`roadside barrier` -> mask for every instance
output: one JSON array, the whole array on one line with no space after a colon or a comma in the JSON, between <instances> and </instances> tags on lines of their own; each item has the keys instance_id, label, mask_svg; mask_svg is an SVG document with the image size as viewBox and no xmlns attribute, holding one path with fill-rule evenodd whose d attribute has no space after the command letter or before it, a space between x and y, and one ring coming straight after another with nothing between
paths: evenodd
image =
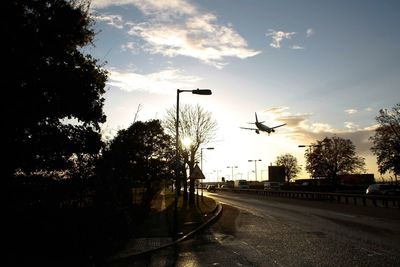
<instances>
[{"instance_id":1,"label":"roadside barrier","mask_svg":"<svg viewBox=\"0 0 400 267\"><path fill-rule=\"evenodd\" d=\"M236 189L229 188L225 189L217 189L219 190L228 191L236 193L241 193L254 194L266 196L279 197L302 199L320 201L326 201L339 203L356 205L365 206L382 207L389 208L400 208L400 196L374 195L353 194L345 193L312 192L310 191L295 191L273 190L244 189Z\"/></svg>"}]
</instances>

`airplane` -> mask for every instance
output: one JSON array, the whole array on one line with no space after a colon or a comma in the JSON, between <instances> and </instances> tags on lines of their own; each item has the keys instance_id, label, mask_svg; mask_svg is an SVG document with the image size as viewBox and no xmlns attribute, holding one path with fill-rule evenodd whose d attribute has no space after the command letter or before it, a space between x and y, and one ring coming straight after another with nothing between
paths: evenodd
<instances>
[{"instance_id":1,"label":"airplane","mask_svg":"<svg viewBox=\"0 0 400 267\"><path fill-rule=\"evenodd\" d=\"M253 130L258 134L261 132L259 131L267 132L269 136L271 132L275 132L275 129L282 126L287 125L285 124L287 123L272 127L269 127L263 124L264 122L265 121L259 122L257 117L257 113L255 113L255 117L256 119L255 123L251 123L251 124L255 124L257 128L252 128L240 127L241 129L252 130Z\"/></svg>"}]
</instances>

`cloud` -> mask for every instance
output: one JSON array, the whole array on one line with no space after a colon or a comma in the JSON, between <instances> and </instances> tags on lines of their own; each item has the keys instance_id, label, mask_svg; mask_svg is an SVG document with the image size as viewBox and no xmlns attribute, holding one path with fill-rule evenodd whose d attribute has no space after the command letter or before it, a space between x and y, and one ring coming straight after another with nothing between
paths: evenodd
<instances>
[{"instance_id":1,"label":"cloud","mask_svg":"<svg viewBox=\"0 0 400 267\"><path fill-rule=\"evenodd\" d=\"M125 23L125 26L129 27L128 34L139 38L144 41L143 49L148 52L154 54L160 54L168 57L185 56L195 58L205 63L221 69L226 65L225 58L230 57L244 59L254 56L262 52L248 48L247 42L240 34L236 32L232 25L224 25L218 24L216 15L201 10L192 4L184 0L160 1L155 0L107 1L93 1L92 7L97 8L104 8L113 5L125 5L129 4L133 5L141 11L146 17L146 21Z\"/></svg>"},{"instance_id":2,"label":"cloud","mask_svg":"<svg viewBox=\"0 0 400 267\"><path fill-rule=\"evenodd\" d=\"M337 129L328 123L322 122L313 122L312 119L313 113L303 113L293 114L290 112L288 107L273 107L265 110L267 115L271 117L276 121L282 122L287 124L286 126L281 128L280 133L283 135L289 136L301 143L314 143L318 140L322 140L326 137L338 136L342 138L351 140L356 147L357 151L364 156L371 155L370 149L372 145L370 138L373 134L378 125L372 125L368 127L360 128L359 125L349 122L344 122L345 128L343 129Z\"/></svg>"},{"instance_id":3,"label":"cloud","mask_svg":"<svg viewBox=\"0 0 400 267\"><path fill-rule=\"evenodd\" d=\"M291 35L292 36L297 33L295 32L290 32L276 31L272 29L269 29L267 34L266 32L266 36L272 36L272 41L270 44L271 47L276 48L280 48L281 46L281 42L285 39L291 39Z\"/></svg>"},{"instance_id":4,"label":"cloud","mask_svg":"<svg viewBox=\"0 0 400 267\"><path fill-rule=\"evenodd\" d=\"M348 114L354 114L358 112L358 110L354 109L348 109L344 111Z\"/></svg>"},{"instance_id":5,"label":"cloud","mask_svg":"<svg viewBox=\"0 0 400 267\"><path fill-rule=\"evenodd\" d=\"M314 35L315 33L314 29L310 28L308 30L307 28L306 35L307 39L308 38Z\"/></svg>"},{"instance_id":6,"label":"cloud","mask_svg":"<svg viewBox=\"0 0 400 267\"><path fill-rule=\"evenodd\" d=\"M128 42L126 43L121 45L121 50L124 51L130 51L135 54L137 54L139 49L138 45L136 43L132 42Z\"/></svg>"},{"instance_id":7,"label":"cloud","mask_svg":"<svg viewBox=\"0 0 400 267\"><path fill-rule=\"evenodd\" d=\"M296 50L302 50L305 48L302 46L298 45L294 45L290 47L291 49Z\"/></svg>"},{"instance_id":8,"label":"cloud","mask_svg":"<svg viewBox=\"0 0 400 267\"><path fill-rule=\"evenodd\" d=\"M96 14L92 16L94 17L94 19L98 21L102 21L109 25L110 25L119 29L122 29L124 23L122 17L119 15L101 14Z\"/></svg>"},{"instance_id":9,"label":"cloud","mask_svg":"<svg viewBox=\"0 0 400 267\"><path fill-rule=\"evenodd\" d=\"M192 76L184 75L182 70L176 69L166 69L158 72L146 74L142 74L128 71L109 70L109 80L108 85L117 87L122 90L130 92L135 90L152 92L153 93L168 93L170 89L183 88L195 88L197 83L202 79L196 76Z\"/></svg>"},{"instance_id":10,"label":"cloud","mask_svg":"<svg viewBox=\"0 0 400 267\"><path fill-rule=\"evenodd\" d=\"M352 130L350 129L355 129L359 127L358 125L352 122L344 122L345 128L349 129Z\"/></svg>"},{"instance_id":11,"label":"cloud","mask_svg":"<svg viewBox=\"0 0 400 267\"><path fill-rule=\"evenodd\" d=\"M266 113L273 113L271 114L281 115L286 113L286 109L287 110L290 108L288 107L282 106L284 107L273 107L267 108L263 111Z\"/></svg>"},{"instance_id":12,"label":"cloud","mask_svg":"<svg viewBox=\"0 0 400 267\"><path fill-rule=\"evenodd\" d=\"M111 6L115 6L132 5L139 9L143 14L160 18L165 19L168 17L172 18L170 17L185 15L192 15L196 13L196 8L185 0L169 0L167 1L163 0L91 0L91 8L98 9L103 9L107 8Z\"/></svg>"},{"instance_id":13,"label":"cloud","mask_svg":"<svg viewBox=\"0 0 400 267\"><path fill-rule=\"evenodd\" d=\"M129 0L92 0L90 4L91 9L96 8L100 9L105 8L112 5L122 5L129 4L133 1Z\"/></svg>"},{"instance_id":14,"label":"cloud","mask_svg":"<svg viewBox=\"0 0 400 267\"><path fill-rule=\"evenodd\" d=\"M192 5L185 0L171 0L167 1L153 0L133 0L129 1L134 5L144 14L163 21L176 18L187 15L188 16L192 15L196 15L197 11L195 6Z\"/></svg>"}]
</instances>

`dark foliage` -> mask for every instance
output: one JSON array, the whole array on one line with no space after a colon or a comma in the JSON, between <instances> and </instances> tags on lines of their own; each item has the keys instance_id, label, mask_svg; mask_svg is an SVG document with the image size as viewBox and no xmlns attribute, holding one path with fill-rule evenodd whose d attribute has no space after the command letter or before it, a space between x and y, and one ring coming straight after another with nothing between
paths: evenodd
<instances>
[{"instance_id":1,"label":"dark foliage","mask_svg":"<svg viewBox=\"0 0 400 267\"><path fill-rule=\"evenodd\" d=\"M373 142L373 146L371 149L376 156L377 156L377 160L379 171L382 174L388 172L392 173L397 177L400 173L400 103L391 108L393 110L380 110L379 114L376 118L377 123L378 121L379 127L375 130L375 134L370 138Z\"/></svg>"},{"instance_id":2,"label":"dark foliage","mask_svg":"<svg viewBox=\"0 0 400 267\"><path fill-rule=\"evenodd\" d=\"M91 27L93 22L88 14L88 1L19 0L2 2L2 12L6 15L2 21L1 32L3 43L3 91L7 96L2 105L3 140L5 144L3 151L2 178L3 183L2 192L5 199L4 219L5 223L3 240L7 248L5 262L6 266L40 265L63 266L93 266L93 261L116 247L126 235L129 219L124 211L105 207L92 207L92 198L95 193L94 164L103 146L100 133L100 125L106 118L103 112L104 94L107 75L96 60L82 52L83 47L91 44L94 33Z\"/></svg>"},{"instance_id":3,"label":"dark foliage","mask_svg":"<svg viewBox=\"0 0 400 267\"><path fill-rule=\"evenodd\" d=\"M310 149L305 153L306 161L306 168L313 178L322 177L329 179L334 187L338 182L338 175L343 174L349 174L365 171L365 165L364 158L357 156L355 151L355 147L351 140L345 139L335 136L331 138L327 137L313 145L314 149Z\"/></svg>"},{"instance_id":4,"label":"dark foliage","mask_svg":"<svg viewBox=\"0 0 400 267\"><path fill-rule=\"evenodd\" d=\"M3 86L8 95L2 106L3 122L5 126L6 160L4 172L8 178L17 174L47 173L56 171L63 172L71 168L70 160L73 155L97 155L102 144L99 132L99 124L105 122L105 116L102 109L104 100L102 96L105 92L106 73L91 56L83 54L79 49L91 42L94 33L90 27L92 22L82 3L71 1L32 1L6 1L2 6L2 11L8 15L1 33L3 40L4 61L6 68L3 78Z\"/></svg>"},{"instance_id":5,"label":"dark foliage","mask_svg":"<svg viewBox=\"0 0 400 267\"><path fill-rule=\"evenodd\" d=\"M159 120L151 120L153 121L143 122L139 121L134 123L127 129L119 131L117 135L111 142L108 148L104 151L102 160L100 162L99 167L103 182L110 185L101 187L109 191L104 193L103 197L109 198L108 201L113 202L112 198L117 198L120 205L125 206L130 206L132 201L131 190L132 187L142 184L146 189L146 193L143 199L143 205L148 205L154 195L159 190L157 186L162 179L171 179L170 171L173 158L173 143L170 136L164 133L164 131Z\"/></svg>"},{"instance_id":6,"label":"dark foliage","mask_svg":"<svg viewBox=\"0 0 400 267\"><path fill-rule=\"evenodd\" d=\"M275 163L278 166L284 166L285 168L285 181L288 183L291 179L296 177L301 170L301 169L298 164L297 159L292 155L287 153L282 155L278 156Z\"/></svg>"}]
</instances>

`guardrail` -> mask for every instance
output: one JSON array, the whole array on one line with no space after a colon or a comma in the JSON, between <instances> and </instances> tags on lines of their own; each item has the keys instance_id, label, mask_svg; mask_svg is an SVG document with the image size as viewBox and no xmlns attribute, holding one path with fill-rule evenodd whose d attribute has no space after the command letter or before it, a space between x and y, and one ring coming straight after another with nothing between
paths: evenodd
<instances>
[{"instance_id":1,"label":"guardrail","mask_svg":"<svg viewBox=\"0 0 400 267\"><path fill-rule=\"evenodd\" d=\"M372 195L341 193L316 192L306 191L295 191L273 190L244 189L243 189L228 188L226 189L219 189L217 190L229 191L237 193L242 193L262 195L266 196L281 197L301 199L323 201L327 201L331 202L349 204L365 206L382 207L389 208L400 208L400 196Z\"/></svg>"}]
</instances>

